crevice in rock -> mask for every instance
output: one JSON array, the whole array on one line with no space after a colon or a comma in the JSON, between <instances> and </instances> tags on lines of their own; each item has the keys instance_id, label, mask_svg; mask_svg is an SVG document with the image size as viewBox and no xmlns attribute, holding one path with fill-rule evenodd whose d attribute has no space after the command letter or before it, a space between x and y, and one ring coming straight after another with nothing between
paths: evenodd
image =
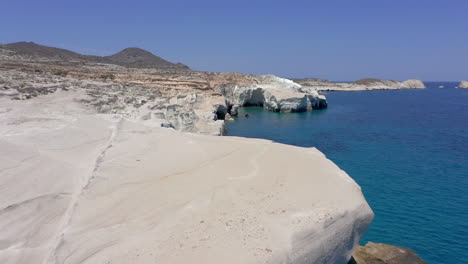
<instances>
[{"instance_id":1,"label":"crevice in rock","mask_svg":"<svg viewBox=\"0 0 468 264\"><path fill-rule=\"evenodd\" d=\"M51 242L50 251L43 260L42 263L50 263L53 259L56 264L56 252L64 243L63 239L64 233L66 229L69 225L71 221L73 215L78 205L79 200L82 195L86 189L88 189L93 180L96 178L96 173L104 159L107 152L113 145L113 143L120 129L123 119L120 119L115 125L112 129L111 134L104 148L99 154L96 159L94 163L93 169L90 174L85 180L83 184L75 191L61 223L57 229L57 233L54 240Z\"/></svg>"}]
</instances>

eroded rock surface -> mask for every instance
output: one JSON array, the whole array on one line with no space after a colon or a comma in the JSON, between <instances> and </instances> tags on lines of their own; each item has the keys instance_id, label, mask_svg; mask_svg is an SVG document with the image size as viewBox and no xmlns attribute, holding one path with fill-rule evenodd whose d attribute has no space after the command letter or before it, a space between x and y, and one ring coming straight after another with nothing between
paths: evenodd
<instances>
[{"instance_id":1,"label":"eroded rock surface","mask_svg":"<svg viewBox=\"0 0 468 264\"><path fill-rule=\"evenodd\" d=\"M89 98L87 90L58 90L27 100L11 100L6 97L0 97L0 184L3 190L0 202L0 263L81 263L325 263L336 264L347 263L355 246L372 219L373 214L356 183L315 148L303 148L279 144L264 140L211 136L187 133L147 125L147 120L130 119L121 114L97 113L96 109L80 102ZM196 98L179 98L185 102Z\"/></svg>"},{"instance_id":2,"label":"eroded rock surface","mask_svg":"<svg viewBox=\"0 0 468 264\"><path fill-rule=\"evenodd\" d=\"M270 111L283 112L301 112L325 108L327 107L327 102L324 96L319 94L314 90L310 90L306 91L302 90L302 86L290 80L270 75L256 76L257 81L253 84L227 84L219 86L220 93L224 95L228 109L235 109L230 113L236 116L238 107L247 106L261 106Z\"/></svg>"},{"instance_id":3,"label":"eroded rock surface","mask_svg":"<svg viewBox=\"0 0 468 264\"><path fill-rule=\"evenodd\" d=\"M304 111L326 107L326 100L314 90L308 90L289 80L268 75L262 76L233 73L213 73L192 71L182 65L169 64L141 50L126 50L109 63L102 58L92 58L68 51L23 43L28 52L0 46L0 185L3 191L0 203L0 263L221 263L347 263L355 246L373 218L373 214L356 183L315 148L301 148L254 139L215 137L201 134L223 134L224 119L230 119L242 105L260 105L271 111Z\"/></svg>"},{"instance_id":4,"label":"eroded rock surface","mask_svg":"<svg viewBox=\"0 0 468 264\"><path fill-rule=\"evenodd\" d=\"M185 67L169 64L141 50L129 49L115 58L122 65L131 65L137 68L127 68L119 65L99 63L104 60L92 59L87 56L64 50L34 45L27 44L29 52L17 53L13 50L0 47L0 96L7 97L13 100L26 100L58 91L83 91L89 96L79 101L84 104L93 107L100 113L120 114L128 118L141 119L156 126L171 127L180 131L219 135L224 133L224 119L227 112L236 116L238 107L246 105L262 105L266 110L289 112L326 108L326 99L313 90L309 91L301 90L301 86L289 80L269 75L263 76L235 73L216 73L192 71ZM138 68L146 65L160 65L165 67L156 68ZM129 55L142 53L134 59ZM64 56L70 60L62 60Z\"/></svg>"},{"instance_id":5,"label":"eroded rock surface","mask_svg":"<svg viewBox=\"0 0 468 264\"><path fill-rule=\"evenodd\" d=\"M6 97L12 100L28 100L40 96L60 91L73 97L73 92L79 92L87 95L76 101L95 109L100 113L120 114L128 118L141 119L156 126L172 127L180 131L204 133L217 135L222 134L223 126L222 113L227 111L224 105L224 99L221 95L201 93L188 89L178 92L165 88L149 87L144 84L137 85L125 83L107 82L102 80L82 79L42 74L34 74L13 70L8 71L0 71L0 96Z\"/></svg>"}]
</instances>

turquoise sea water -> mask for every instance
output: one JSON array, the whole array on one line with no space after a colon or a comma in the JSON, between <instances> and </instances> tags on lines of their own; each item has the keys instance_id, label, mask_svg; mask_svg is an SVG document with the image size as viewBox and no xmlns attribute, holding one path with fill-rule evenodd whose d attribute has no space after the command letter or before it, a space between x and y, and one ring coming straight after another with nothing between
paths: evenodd
<instances>
[{"instance_id":1,"label":"turquoise sea water","mask_svg":"<svg viewBox=\"0 0 468 264\"><path fill-rule=\"evenodd\" d=\"M457 83L433 83L426 83L429 89L415 90L354 92L330 92L326 95L329 103L328 109L304 113L293 113L287 114L267 112L259 108L242 108L241 113L249 113L249 118L237 118L235 122L227 123L228 135L269 139L277 142L306 147L315 146L351 176L362 188L366 198L376 215L371 227L362 239L361 244L369 241L386 243L411 248L429 263L455 264L468 262L468 89L454 89ZM439 84L447 88L438 89Z\"/></svg>"}]
</instances>

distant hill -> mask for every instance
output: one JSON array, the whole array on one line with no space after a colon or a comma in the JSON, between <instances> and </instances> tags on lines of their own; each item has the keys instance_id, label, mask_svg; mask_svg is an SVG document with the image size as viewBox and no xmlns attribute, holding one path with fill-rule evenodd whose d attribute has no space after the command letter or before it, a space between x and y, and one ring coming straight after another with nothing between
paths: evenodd
<instances>
[{"instance_id":1,"label":"distant hill","mask_svg":"<svg viewBox=\"0 0 468 264\"><path fill-rule=\"evenodd\" d=\"M83 55L69 50L41 45L33 42L17 42L15 43L1 45L0 48L5 48L13 51L21 55L34 56L52 59L52 60L69 61L79 61L114 64L132 68L170 68L189 69L189 67L180 63L173 63L163 59L145 50L137 48L127 48L116 54L109 56L101 56Z\"/></svg>"},{"instance_id":2,"label":"distant hill","mask_svg":"<svg viewBox=\"0 0 468 264\"><path fill-rule=\"evenodd\" d=\"M386 82L391 83L398 83L397 81L393 80L386 80L370 78L365 78L367 79L361 79L353 82L354 84L365 85L371 85L373 84Z\"/></svg>"},{"instance_id":3,"label":"distant hill","mask_svg":"<svg viewBox=\"0 0 468 264\"><path fill-rule=\"evenodd\" d=\"M14 51L19 54L23 55L36 56L50 58L68 60L76 59L75 60L83 59L89 56L82 55L68 50L57 48L40 45L32 42L18 42L14 43L10 43L3 46L6 47ZM94 57L93 55L88 57Z\"/></svg>"},{"instance_id":4,"label":"distant hill","mask_svg":"<svg viewBox=\"0 0 468 264\"><path fill-rule=\"evenodd\" d=\"M165 60L145 50L138 48L126 48L120 52L111 56L102 57L109 63L120 65L128 67L142 68L165 67L173 67L188 68L187 66L180 63L175 64Z\"/></svg>"},{"instance_id":5,"label":"distant hill","mask_svg":"<svg viewBox=\"0 0 468 264\"><path fill-rule=\"evenodd\" d=\"M302 82L317 82L330 83L331 81L326 79L320 78L315 78L309 77L307 78L289 78L292 80L299 83Z\"/></svg>"}]
</instances>

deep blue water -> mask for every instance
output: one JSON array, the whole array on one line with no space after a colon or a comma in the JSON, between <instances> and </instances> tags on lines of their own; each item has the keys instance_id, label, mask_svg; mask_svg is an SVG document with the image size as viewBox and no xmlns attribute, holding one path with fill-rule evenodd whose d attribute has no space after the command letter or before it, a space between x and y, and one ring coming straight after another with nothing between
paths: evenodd
<instances>
[{"instance_id":1,"label":"deep blue water","mask_svg":"<svg viewBox=\"0 0 468 264\"><path fill-rule=\"evenodd\" d=\"M454 89L457 83L427 83L429 89L419 90L377 91L361 92L330 92L326 95L329 103L328 109L304 113L293 113L287 114L267 112L259 108L242 108L241 112L249 114L249 118L237 118L236 122L227 124L228 135L269 139L283 143L306 147L315 146L350 175L361 187L376 216L368 231L362 239L361 244L369 241L386 243L411 248L429 263L468 263L468 89ZM445 85L445 89L437 89L438 85Z\"/></svg>"}]
</instances>

